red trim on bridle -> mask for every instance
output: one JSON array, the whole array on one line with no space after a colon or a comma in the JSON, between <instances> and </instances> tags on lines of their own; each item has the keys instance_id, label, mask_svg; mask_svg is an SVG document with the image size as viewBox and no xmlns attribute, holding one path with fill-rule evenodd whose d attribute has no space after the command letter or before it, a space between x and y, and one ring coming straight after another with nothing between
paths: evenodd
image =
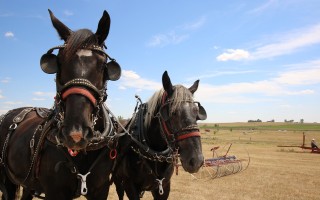
<instances>
[{"instance_id":1,"label":"red trim on bridle","mask_svg":"<svg viewBox=\"0 0 320 200\"><path fill-rule=\"evenodd\" d=\"M189 138L190 137L199 137L201 136L199 131L193 131L195 132L191 132L179 135L179 133L176 139L176 141L178 141ZM161 123L163 128L165 132L168 137L172 137L174 134L170 132L163 118L161 117L162 118ZM161 106L164 106L165 105L167 96L167 92L165 90L162 97L161 105L162 104Z\"/></svg>"},{"instance_id":2,"label":"red trim on bridle","mask_svg":"<svg viewBox=\"0 0 320 200\"><path fill-rule=\"evenodd\" d=\"M62 96L62 100L65 100L69 95L74 94L79 94L88 98L93 105L96 106L97 102L96 98L91 94L91 92L84 88L78 87L72 87L63 92Z\"/></svg>"},{"instance_id":3,"label":"red trim on bridle","mask_svg":"<svg viewBox=\"0 0 320 200\"><path fill-rule=\"evenodd\" d=\"M178 136L177 139L177 141L185 139L191 137L201 137L201 135L199 131L195 132L192 132Z\"/></svg>"}]
</instances>

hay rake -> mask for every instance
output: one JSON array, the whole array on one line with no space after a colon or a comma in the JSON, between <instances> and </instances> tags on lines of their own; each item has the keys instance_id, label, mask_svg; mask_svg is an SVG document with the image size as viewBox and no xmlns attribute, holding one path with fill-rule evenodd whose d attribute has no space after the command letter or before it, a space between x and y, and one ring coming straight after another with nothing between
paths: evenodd
<instances>
[{"instance_id":1,"label":"hay rake","mask_svg":"<svg viewBox=\"0 0 320 200\"><path fill-rule=\"evenodd\" d=\"M213 156L214 157L205 159L203 167L197 173L193 174L191 174L193 178L198 179L211 179L218 178L238 173L247 169L250 163L250 157L248 151L247 153L248 159L239 159L234 155L228 155L232 145L232 143L231 143L228 148L225 154L221 156L218 155L218 151L219 147L214 147L210 150L213 152Z\"/></svg>"}]
</instances>

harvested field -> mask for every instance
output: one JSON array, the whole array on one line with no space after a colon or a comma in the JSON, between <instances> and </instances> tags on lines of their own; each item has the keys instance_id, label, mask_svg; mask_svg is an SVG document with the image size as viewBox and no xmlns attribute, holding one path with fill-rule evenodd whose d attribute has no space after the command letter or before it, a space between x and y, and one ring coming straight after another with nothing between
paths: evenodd
<instances>
[{"instance_id":1,"label":"harvested field","mask_svg":"<svg viewBox=\"0 0 320 200\"><path fill-rule=\"evenodd\" d=\"M308 151L297 148L281 148L276 146L282 144L302 145L302 133L305 132L306 136L306 145L310 147L310 140L313 138L320 142L320 124L304 124L304 125L277 123L234 123L232 124L220 124L218 131L214 124L206 125L202 125L203 131L203 150L207 158L212 156L210 149L214 146L218 146L222 147L233 142L229 155L237 155L241 158L246 158L246 148L250 154L251 161L248 169L240 173L216 179L198 180L193 179L190 174L185 173L180 168L178 176L174 175L172 179L172 187L169 199L200 200L210 200L214 199L225 200L255 200L259 199L272 200L289 200L320 199L320 193L319 187L320 183L320 154L312 154ZM110 192L109 199L113 200L117 199L113 186ZM146 193L143 199L152 199L150 193ZM210 132L204 131L209 128Z\"/></svg>"}]
</instances>

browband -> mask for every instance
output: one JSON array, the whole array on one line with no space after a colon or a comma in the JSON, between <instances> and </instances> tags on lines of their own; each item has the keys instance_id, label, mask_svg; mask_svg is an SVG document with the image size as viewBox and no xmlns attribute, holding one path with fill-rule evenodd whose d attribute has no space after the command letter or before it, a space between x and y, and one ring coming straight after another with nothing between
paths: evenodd
<instances>
[{"instance_id":1,"label":"browband","mask_svg":"<svg viewBox=\"0 0 320 200\"><path fill-rule=\"evenodd\" d=\"M115 61L115 59L110 57L103 49L104 48L96 45L92 45L91 47L88 47L85 45L80 49L84 49L97 51L105 55L106 55L106 57L113 61ZM51 54L54 50L58 49L62 49L66 47L67 45L68 44L65 44L57 46L50 48L47 52L47 54Z\"/></svg>"}]
</instances>

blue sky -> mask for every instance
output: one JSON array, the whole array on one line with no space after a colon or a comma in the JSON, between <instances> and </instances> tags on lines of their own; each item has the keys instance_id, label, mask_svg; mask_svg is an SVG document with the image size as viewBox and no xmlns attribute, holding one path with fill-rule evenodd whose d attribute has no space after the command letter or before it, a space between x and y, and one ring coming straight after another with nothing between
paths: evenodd
<instances>
[{"instance_id":1,"label":"blue sky","mask_svg":"<svg viewBox=\"0 0 320 200\"><path fill-rule=\"evenodd\" d=\"M152 94L161 87L161 77L163 72L167 70L173 84L182 84L188 87L192 85L195 80L200 79L200 86L194 97L206 108L208 116L207 122L245 122L252 119L283 121L292 119L296 121L302 119L306 122L320 122L320 0L257 0L247 1L177 0L173 1L131 0L116 1L106 0L91 0L41 1L28 1L18 0L8 1L0 0L0 53L1 57L0 68L0 115L16 107L28 106L51 107L55 93L54 75L43 74L39 64L41 56L50 48L63 43L52 26L48 12L48 8L72 30L87 28L95 32L104 9L111 15L111 28L106 42L108 55L117 59L122 68L122 77L117 81L108 83L108 97L107 104L116 116L131 117L135 103L134 94L140 95L143 101L147 101Z\"/></svg>"}]
</instances>

